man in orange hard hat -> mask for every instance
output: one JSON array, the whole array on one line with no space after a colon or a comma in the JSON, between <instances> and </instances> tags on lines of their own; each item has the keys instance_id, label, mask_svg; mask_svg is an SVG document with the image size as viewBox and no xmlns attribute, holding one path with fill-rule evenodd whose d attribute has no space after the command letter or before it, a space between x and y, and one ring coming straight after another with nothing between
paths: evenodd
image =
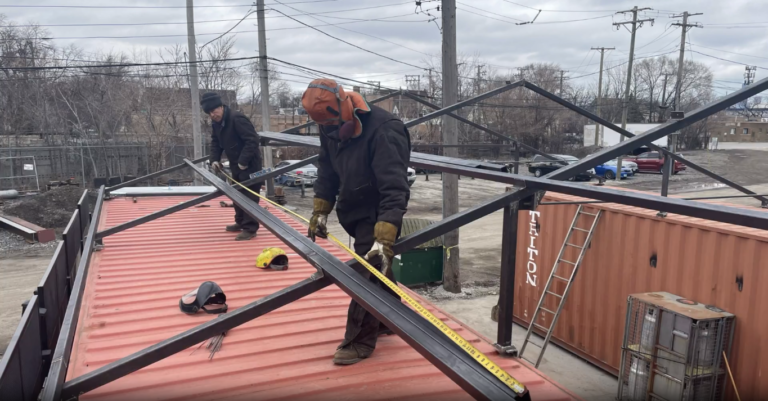
<instances>
[{"instance_id":1,"label":"man in orange hard hat","mask_svg":"<svg viewBox=\"0 0 768 401\"><path fill-rule=\"evenodd\" d=\"M335 205L340 224L351 237L355 238L354 251L361 256L371 255L373 246L382 257L382 271L394 282L394 276L390 267L394 254L392 248L400 230L410 194L407 178L407 166L409 162L411 146L409 132L401 120L383 109L368 105L360 94L346 91L332 79L316 79L310 83L302 98L302 104L309 115L320 127L321 152L318 162L318 176L314 184L314 206L309 232L311 238L327 236L327 217ZM389 331L379 321L353 300L349 308L345 338L334 355L334 363L342 365L354 364L370 356L375 348L379 332ZM398 296L368 272L368 277L396 297Z\"/></svg>"}]
</instances>

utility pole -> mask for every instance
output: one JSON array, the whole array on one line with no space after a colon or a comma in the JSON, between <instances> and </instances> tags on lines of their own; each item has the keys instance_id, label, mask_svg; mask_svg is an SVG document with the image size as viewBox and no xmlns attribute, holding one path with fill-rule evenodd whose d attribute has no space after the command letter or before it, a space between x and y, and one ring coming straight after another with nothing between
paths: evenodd
<instances>
[{"instance_id":1,"label":"utility pole","mask_svg":"<svg viewBox=\"0 0 768 401\"><path fill-rule=\"evenodd\" d=\"M626 130L631 85L634 56L634 52L636 32L639 24L642 26L643 22L649 22L653 23L654 19L647 18L649 19L638 20L638 11L649 10L651 8L639 8L636 6L630 10L617 12L617 14L622 13L632 13L633 19L630 21L615 23L613 25L618 27L627 24L631 24L631 37L629 57L625 91L623 104L622 117L622 123L621 128ZM617 159L617 169L615 178L617 181L621 179L622 164L622 159L620 155ZM620 135L620 142L624 142L624 136Z\"/></svg>"},{"instance_id":2,"label":"utility pole","mask_svg":"<svg viewBox=\"0 0 768 401\"><path fill-rule=\"evenodd\" d=\"M668 79L669 76L675 74L668 73L664 73L664 80L662 94L662 101L660 106L658 107L661 109L660 114L658 120L660 123L664 122L664 110L668 107L666 104L668 99L666 99L666 91Z\"/></svg>"},{"instance_id":3,"label":"utility pole","mask_svg":"<svg viewBox=\"0 0 768 401\"><path fill-rule=\"evenodd\" d=\"M189 67L192 116L193 145L194 157L196 159L202 157L202 146L200 102L197 66L196 47L196 42L194 26L194 21L193 0L186 0L187 32L188 38ZM203 184L198 175L195 175L195 186Z\"/></svg>"},{"instance_id":4,"label":"utility pole","mask_svg":"<svg viewBox=\"0 0 768 401\"><path fill-rule=\"evenodd\" d=\"M447 107L457 103L458 93L458 72L456 42L456 0L442 0L442 67L443 71L442 92L442 107ZM445 290L455 293L461 293L459 262L460 258L459 241L459 231L455 230L444 235L444 266L443 285ZM443 174L442 184L443 196L443 219L448 217L458 212L458 176L451 174ZM458 145L458 129L456 120L448 116L443 116L442 125L442 144L447 145ZM458 147L446 147L442 150L444 155L450 157L458 157Z\"/></svg>"},{"instance_id":5,"label":"utility pole","mask_svg":"<svg viewBox=\"0 0 768 401\"><path fill-rule=\"evenodd\" d=\"M616 48L596 47L592 47L591 50L599 50L601 54L600 63L600 67L597 98L596 111L597 116L601 117L602 86L604 55L606 50L613 50ZM602 142L600 140L603 127L599 124L596 123L595 130L595 146L600 146Z\"/></svg>"},{"instance_id":6,"label":"utility pole","mask_svg":"<svg viewBox=\"0 0 768 401\"><path fill-rule=\"evenodd\" d=\"M682 17L682 23L675 23L671 24L682 28L680 50L678 65L677 77L675 95L675 111L682 111L680 106L681 102L682 82L684 63L684 58L686 34L690 27L702 27L699 23L689 24L688 21L688 17L697 15L701 15L704 13L697 13L691 14L686 11L682 13L684 14L672 16L676 18ZM677 132L669 136L669 150L672 152L676 152Z\"/></svg>"},{"instance_id":7,"label":"utility pole","mask_svg":"<svg viewBox=\"0 0 768 401\"><path fill-rule=\"evenodd\" d=\"M264 10L264 0L257 0L257 14L258 34L259 56L259 68L261 99L262 131L270 131L270 106L269 102L270 98L269 87L267 55ZM263 150L264 168L269 169L273 168L272 148L264 145ZM266 180L267 196L269 199L273 199L275 195L274 184L274 180Z\"/></svg>"},{"instance_id":8,"label":"utility pole","mask_svg":"<svg viewBox=\"0 0 768 401\"><path fill-rule=\"evenodd\" d=\"M559 95L561 97L563 97L563 90L564 74L568 71L560 70L560 76Z\"/></svg>"}]
</instances>

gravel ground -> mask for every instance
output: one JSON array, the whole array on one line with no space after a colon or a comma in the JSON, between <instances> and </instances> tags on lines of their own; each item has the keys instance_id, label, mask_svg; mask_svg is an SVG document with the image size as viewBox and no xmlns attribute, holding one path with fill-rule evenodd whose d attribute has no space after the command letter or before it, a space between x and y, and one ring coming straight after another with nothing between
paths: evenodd
<instances>
[{"instance_id":1,"label":"gravel ground","mask_svg":"<svg viewBox=\"0 0 768 401\"><path fill-rule=\"evenodd\" d=\"M52 254L57 246L57 241L52 241L45 243L38 243L30 244L22 237L4 230L0 230L0 259L21 256L32 256L42 254Z\"/></svg>"},{"instance_id":2,"label":"gravel ground","mask_svg":"<svg viewBox=\"0 0 768 401\"><path fill-rule=\"evenodd\" d=\"M79 187L66 186L56 188L40 194L22 197L8 202L2 207L2 213L21 218L32 223L45 228L62 229L66 226L70 219L83 192Z\"/></svg>"}]
</instances>

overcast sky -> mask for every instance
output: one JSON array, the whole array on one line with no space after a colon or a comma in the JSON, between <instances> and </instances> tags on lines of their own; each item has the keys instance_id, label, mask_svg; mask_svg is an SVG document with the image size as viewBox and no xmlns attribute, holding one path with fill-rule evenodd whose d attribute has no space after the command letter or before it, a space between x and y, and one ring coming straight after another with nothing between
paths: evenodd
<instances>
[{"instance_id":1,"label":"overcast sky","mask_svg":"<svg viewBox=\"0 0 768 401\"><path fill-rule=\"evenodd\" d=\"M599 53L589 49L596 46L615 47L606 57L606 67L627 61L630 35L626 29L617 29L611 24L631 17L615 13L636 6L653 8L640 14L641 18L655 18L653 26L647 23L637 31L636 57L667 53L676 58L680 42L680 29L670 24L680 20L671 18L672 14L684 11L704 13L690 18L690 22L699 22L705 27L691 29L685 57L708 64L713 71L717 94L738 89L743 81L744 64L758 65L757 80L768 76L768 1L722 0L686 1L671 0L640 3L608 0L571 1L497 0L458 0L457 23L458 52L467 55L475 55L501 73L532 62L559 63L570 77L580 77L576 83L597 82ZM422 65L432 56L439 61L441 45L439 1L423 1L422 9L438 18L434 21L424 13L415 14L415 1L391 0L280 0L287 5L267 0L267 8L273 8L337 37L404 63L400 63L371 54L326 36L274 11L268 11L266 22L268 55L290 62L352 78L381 81L382 86L393 87L404 85L404 75L424 74L423 70L406 64ZM0 0L0 13L18 24L33 22L43 25L70 24L143 24L147 25L46 26L58 45L73 44L88 53L117 51L158 50L177 43L187 45L185 0L126 1L98 0ZM195 0L196 41L202 45L230 28L251 9L249 0ZM234 29L239 57L256 56L258 50L256 17L254 13ZM303 88L308 79L285 75L295 89ZM52 6L123 7L133 6L177 8L81 8ZM533 24L519 25L514 23L534 19L539 9L543 10ZM299 72L281 67L281 71L294 74ZM733 61L722 61L703 54ZM335 27L321 25L344 23ZM13 7L23 5L45 7Z\"/></svg>"}]
</instances>

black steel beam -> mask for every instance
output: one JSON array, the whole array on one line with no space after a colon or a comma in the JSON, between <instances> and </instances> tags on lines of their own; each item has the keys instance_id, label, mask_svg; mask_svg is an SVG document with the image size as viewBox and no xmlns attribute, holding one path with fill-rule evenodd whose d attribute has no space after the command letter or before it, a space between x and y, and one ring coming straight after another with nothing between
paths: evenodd
<instances>
[{"instance_id":1,"label":"black steel beam","mask_svg":"<svg viewBox=\"0 0 768 401\"><path fill-rule=\"evenodd\" d=\"M512 148L516 145L512 144L493 144L489 143L479 144L476 143L472 144L458 144L454 145L434 144L412 144L412 148Z\"/></svg>"},{"instance_id":2,"label":"black steel beam","mask_svg":"<svg viewBox=\"0 0 768 401\"><path fill-rule=\"evenodd\" d=\"M616 132L626 137L631 138L635 137L635 134L631 133L600 117L564 99L545 90L530 82L526 82L525 87L530 90L543 96ZM711 178L723 183L746 194L754 194L754 192L711 171L685 158L656 145L651 142L646 145L653 150L661 152L670 158L676 160L685 164L692 169L700 172ZM768 203L768 198L760 196L755 196L764 203Z\"/></svg>"},{"instance_id":3,"label":"black steel beam","mask_svg":"<svg viewBox=\"0 0 768 401\"><path fill-rule=\"evenodd\" d=\"M389 328L473 397L481 400L528 399L527 391L522 397L517 395L436 328L398 300L336 258L324 249L226 184L211 173L188 162L191 167L228 196L249 215L258 221L288 246L325 274L331 280L380 321Z\"/></svg>"},{"instance_id":4,"label":"black steel beam","mask_svg":"<svg viewBox=\"0 0 768 401\"><path fill-rule=\"evenodd\" d=\"M308 122L295 127L292 127L280 132L285 133L293 133L298 131L304 128L307 128L313 125L315 125L315 121L308 121ZM367 102L369 104L375 104L393 97L401 93L401 91L396 91Z\"/></svg>"},{"instance_id":5,"label":"black steel beam","mask_svg":"<svg viewBox=\"0 0 768 401\"><path fill-rule=\"evenodd\" d=\"M47 378L40 399L44 401L60 401L61 393L66 376L76 328L91 259L91 255L96 241L95 235L103 205L105 193L105 186L100 186L84 245L83 251L79 261L75 280L72 286L71 294L66 309Z\"/></svg>"},{"instance_id":6,"label":"black steel beam","mask_svg":"<svg viewBox=\"0 0 768 401\"><path fill-rule=\"evenodd\" d=\"M515 191L501 194L496 196L485 202L447 217L422 229L400 238L396 242L393 247L394 254L400 254L416 247L430 240L455 230L465 225L490 214L506 206L513 202L519 201L522 197L522 191Z\"/></svg>"},{"instance_id":7,"label":"black steel beam","mask_svg":"<svg viewBox=\"0 0 768 401\"><path fill-rule=\"evenodd\" d=\"M550 191L639 207L654 210L662 210L669 213L673 213L761 229L768 229L768 213L756 210L745 209L683 200L678 198L670 198L637 192L631 192L615 189L580 184L542 177L540 178L469 168L443 163L419 161L411 161L414 166L470 177L494 181L525 188L519 192L529 196L535 191Z\"/></svg>"},{"instance_id":8,"label":"black steel beam","mask_svg":"<svg viewBox=\"0 0 768 401\"><path fill-rule=\"evenodd\" d=\"M417 125L452 112L466 106L468 106L483 100L507 91L524 85L524 81L518 81L506 84L502 86L479 95L440 109L421 117L409 121L405 123L405 126L409 128Z\"/></svg>"},{"instance_id":9,"label":"black steel beam","mask_svg":"<svg viewBox=\"0 0 768 401\"><path fill-rule=\"evenodd\" d=\"M448 116L494 136L503 140L509 141L533 153L538 154L551 160L556 161L562 164L568 164L564 161L523 143L513 138L504 135L496 131L453 113L448 113ZM408 93L404 93L404 95L416 101L434 109L440 109L437 105L427 101L415 95ZM448 147L452 145L444 145ZM490 145L497 147L498 145Z\"/></svg>"},{"instance_id":10,"label":"black steel beam","mask_svg":"<svg viewBox=\"0 0 768 401\"><path fill-rule=\"evenodd\" d=\"M185 168L186 164L182 163L147 175L109 187L106 188L106 193L108 194L112 191L129 186L163 175ZM206 161L209 157L207 154L206 156L193 160L194 163L198 163Z\"/></svg>"},{"instance_id":11,"label":"black steel beam","mask_svg":"<svg viewBox=\"0 0 768 401\"><path fill-rule=\"evenodd\" d=\"M61 399L66 400L74 398L127 375L202 342L220 333L225 332L315 292L332 284L331 280L321 277L318 279L308 278L242 307L172 337L71 380L65 383L61 395Z\"/></svg>"},{"instance_id":12,"label":"black steel beam","mask_svg":"<svg viewBox=\"0 0 768 401\"><path fill-rule=\"evenodd\" d=\"M768 77L727 95L723 98L703 106L695 110L682 119L668 122L639 135L630 138L612 147L604 149L577 162L556 170L544 177L555 179L566 179L591 168L625 154L638 147L650 144L654 141L684 128L732 105L743 101L768 89ZM532 85L527 86L532 90Z\"/></svg>"},{"instance_id":13,"label":"black steel beam","mask_svg":"<svg viewBox=\"0 0 768 401\"><path fill-rule=\"evenodd\" d=\"M468 160L416 152L411 152L411 159L416 160L420 159L455 164L467 167L474 167L498 171L505 171L507 166L473 160ZM318 137L303 136L273 132L260 132L261 137L271 140L275 140L291 145L295 144L301 146L320 147L320 141Z\"/></svg>"},{"instance_id":14,"label":"black steel beam","mask_svg":"<svg viewBox=\"0 0 768 401\"><path fill-rule=\"evenodd\" d=\"M137 226L194 206L216 198L223 194L217 190L213 192L172 206L139 218L124 223L98 232L95 237L100 240L105 237ZM246 186L270 179L289 172L295 169L312 163L320 157L316 155L303 160L294 164L272 171L261 176L244 181L242 184ZM241 187L234 185L232 186L242 191Z\"/></svg>"}]
</instances>

